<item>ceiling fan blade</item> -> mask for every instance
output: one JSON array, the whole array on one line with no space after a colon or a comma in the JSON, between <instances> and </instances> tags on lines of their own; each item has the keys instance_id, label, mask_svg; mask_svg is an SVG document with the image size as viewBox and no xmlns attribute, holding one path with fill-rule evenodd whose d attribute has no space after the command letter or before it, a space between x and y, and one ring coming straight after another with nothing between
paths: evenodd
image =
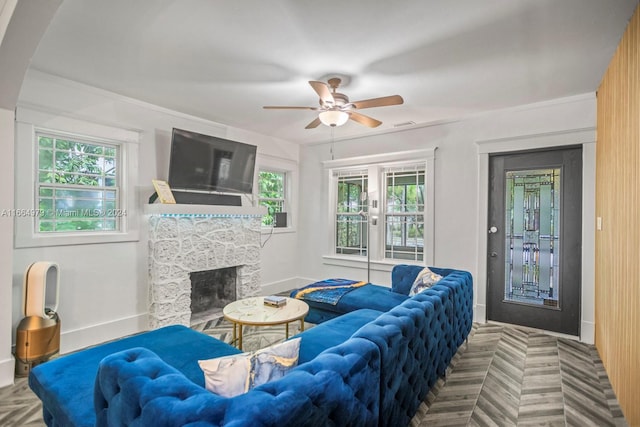
<instances>
[{"instance_id":1,"label":"ceiling fan blade","mask_svg":"<svg viewBox=\"0 0 640 427\"><path fill-rule=\"evenodd\" d=\"M382 124L382 122L365 115L358 113L354 111L350 111L350 119L355 121L363 125L373 128L378 126Z\"/></svg>"},{"instance_id":2,"label":"ceiling fan blade","mask_svg":"<svg viewBox=\"0 0 640 427\"><path fill-rule=\"evenodd\" d=\"M316 118L305 127L305 129L310 129L315 128L321 124L321 122L319 118Z\"/></svg>"},{"instance_id":3,"label":"ceiling fan blade","mask_svg":"<svg viewBox=\"0 0 640 427\"><path fill-rule=\"evenodd\" d=\"M311 107L293 106L263 106L264 109L287 109L306 110L317 110L320 108L315 107Z\"/></svg>"},{"instance_id":4,"label":"ceiling fan blade","mask_svg":"<svg viewBox=\"0 0 640 427\"><path fill-rule=\"evenodd\" d=\"M326 83L318 81L309 81L309 83L319 96L321 100L323 105L328 104L332 106L335 105L335 101L333 95L332 95L328 85Z\"/></svg>"},{"instance_id":5,"label":"ceiling fan blade","mask_svg":"<svg viewBox=\"0 0 640 427\"><path fill-rule=\"evenodd\" d=\"M398 95L392 95L394 96L389 96L358 101L351 103L354 108L360 109L376 107L389 106L403 104L404 101L402 97Z\"/></svg>"}]
</instances>

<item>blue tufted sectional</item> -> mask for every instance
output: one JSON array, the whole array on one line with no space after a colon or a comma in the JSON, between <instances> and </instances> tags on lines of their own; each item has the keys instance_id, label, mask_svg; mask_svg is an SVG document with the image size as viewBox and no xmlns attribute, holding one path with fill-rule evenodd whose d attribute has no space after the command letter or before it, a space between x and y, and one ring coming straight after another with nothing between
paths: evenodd
<instances>
[{"instance_id":1,"label":"blue tufted sectional","mask_svg":"<svg viewBox=\"0 0 640 427\"><path fill-rule=\"evenodd\" d=\"M34 368L30 373L29 385L42 401L44 419L48 426L363 426L400 426L408 424L431 387L444 372L451 359L471 330L473 290L471 275L464 271L433 268L443 279L431 288L413 297L406 296L421 266L398 265L392 270L392 288L368 285L357 289L374 286L375 305L367 306L371 299L365 294L359 306L353 298L344 312L333 315L335 307L331 309L326 321L298 335L301 339L299 365L282 379L265 384L235 398L225 398L206 391L198 360L239 353L237 349L214 338L182 326L170 326L97 346L47 362ZM381 295L394 302L388 309L380 306Z\"/></svg>"}]
</instances>

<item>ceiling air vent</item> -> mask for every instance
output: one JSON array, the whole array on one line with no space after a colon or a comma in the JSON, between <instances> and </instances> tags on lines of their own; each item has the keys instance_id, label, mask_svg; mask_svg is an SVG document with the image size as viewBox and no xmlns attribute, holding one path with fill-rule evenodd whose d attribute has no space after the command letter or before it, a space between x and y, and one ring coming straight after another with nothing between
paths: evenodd
<instances>
[{"instance_id":1,"label":"ceiling air vent","mask_svg":"<svg viewBox=\"0 0 640 427\"><path fill-rule=\"evenodd\" d=\"M413 121L406 121L408 122L403 122L394 124L393 127L396 128L408 126L417 124Z\"/></svg>"}]
</instances>

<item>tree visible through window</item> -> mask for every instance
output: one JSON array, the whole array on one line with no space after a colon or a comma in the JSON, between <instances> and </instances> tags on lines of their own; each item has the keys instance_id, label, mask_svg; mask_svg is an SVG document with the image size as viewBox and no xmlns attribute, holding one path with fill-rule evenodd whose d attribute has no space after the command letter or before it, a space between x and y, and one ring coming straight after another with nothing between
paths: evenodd
<instances>
[{"instance_id":1,"label":"tree visible through window","mask_svg":"<svg viewBox=\"0 0 640 427\"><path fill-rule=\"evenodd\" d=\"M352 267L365 260L376 263L389 264L411 262L429 265L433 263L435 148L324 161L325 170L329 179L329 194L330 198L329 213L334 221L330 237L333 250L324 259L327 264Z\"/></svg>"},{"instance_id":2,"label":"tree visible through window","mask_svg":"<svg viewBox=\"0 0 640 427\"><path fill-rule=\"evenodd\" d=\"M36 196L38 204L36 231L41 233L103 231L118 231L121 227L121 221L126 212L119 209L119 145L46 134L42 133L36 135L38 151L38 179Z\"/></svg>"},{"instance_id":3,"label":"tree visible through window","mask_svg":"<svg viewBox=\"0 0 640 427\"><path fill-rule=\"evenodd\" d=\"M270 226L274 225L275 217L275 213L285 212L285 194L286 172L268 171L264 170L259 172L259 205L267 207L267 214L263 216L262 223L263 226Z\"/></svg>"},{"instance_id":4,"label":"tree visible through window","mask_svg":"<svg viewBox=\"0 0 640 427\"><path fill-rule=\"evenodd\" d=\"M424 195L425 171L420 169L411 171L387 171L385 175L386 187L385 232L385 258L416 260L423 260L424 242Z\"/></svg>"},{"instance_id":5,"label":"tree visible through window","mask_svg":"<svg viewBox=\"0 0 640 427\"><path fill-rule=\"evenodd\" d=\"M367 175L359 174L354 175L339 176L338 181L336 215L336 254L345 254L366 255L367 247L367 223L365 215L368 211L367 204L368 179Z\"/></svg>"}]
</instances>

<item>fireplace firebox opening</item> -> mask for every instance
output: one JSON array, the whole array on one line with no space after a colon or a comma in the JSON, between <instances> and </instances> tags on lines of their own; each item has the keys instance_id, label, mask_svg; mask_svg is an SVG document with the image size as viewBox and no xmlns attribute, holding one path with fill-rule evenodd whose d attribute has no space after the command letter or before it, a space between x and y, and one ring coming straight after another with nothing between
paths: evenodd
<instances>
[{"instance_id":1,"label":"fireplace firebox opening","mask_svg":"<svg viewBox=\"0 0 640 427\"><path fill-rule=\"evenodd\" d=\"M189 274L191 282L191 322L192 324L205 320L209 317L219 314L226 305L236 300L237 292L237 266L217 269L193 272Z\"/></svg>"}]
</instances>

